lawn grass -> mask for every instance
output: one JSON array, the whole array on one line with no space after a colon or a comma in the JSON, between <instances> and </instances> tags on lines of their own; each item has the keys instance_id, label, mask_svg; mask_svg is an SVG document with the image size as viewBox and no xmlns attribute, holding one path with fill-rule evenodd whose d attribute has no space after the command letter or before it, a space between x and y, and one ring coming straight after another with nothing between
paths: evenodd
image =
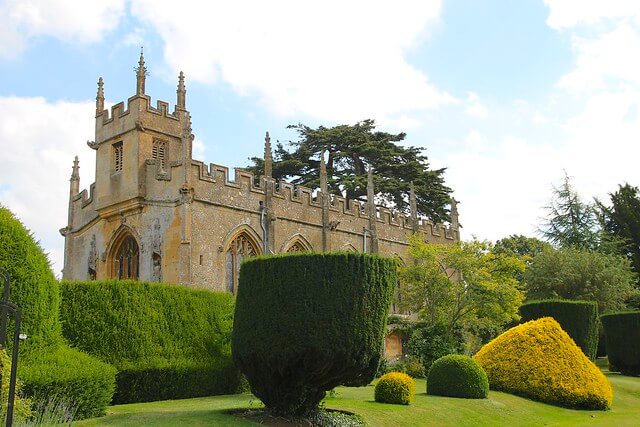
<instances>
[{"instance_id":1,"label":"lawn grass","mask_svg":"<svg viewBox=\"0 0 640 427\"><path fill-rule=\"evenodd\" d=\"M586 411L566 409L536 402L501 392L490 391L488 399L474 400L427 396L425 380L416 380L416 393L413 403L408 406L381 404L373 401L373 386L356 388L340 387L336 389L337 395L324 400L326 407L345 410L357 413L372 426L571 426L576 425L611 426L640 426L640 378L627 377L604 371L613 385L615 397L610 411ZM259 401L249 394L243 394L150 403L121 405L110 407L106 417L77 422L78 426L116 425L121 426L164 426L187 425L246 426L257 425L224 413L227 409L259 406Z\"/></svg>"}]
</instances>

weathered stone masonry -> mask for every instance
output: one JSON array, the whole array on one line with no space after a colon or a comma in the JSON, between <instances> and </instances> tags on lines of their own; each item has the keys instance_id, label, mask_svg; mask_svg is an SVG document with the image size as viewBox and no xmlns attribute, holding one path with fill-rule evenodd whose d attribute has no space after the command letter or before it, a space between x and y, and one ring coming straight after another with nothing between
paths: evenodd
<instances>
[{"instance_id":1,"label":"weathered stone masonry","mask_svg":"<svg viewBox=\"0 0 640 427\"><path fill-rule=\"evenodd\" d=\"M454 202L451 225L435 224L416 215L406 216L389 210L327 194L324 184L318 192L271 179L271 150L269 134L265 140L265 175L258 180L241 168L232 173L225 167L192 159L191 117L186 108L184 77L180 72L175 109L170 113L168 103L159 100L154 108L145 92L146 68L141 54L136 76L136 94L125 103L115 104L110 111L104 109L103 80L99 80L96 101L95 139L87 144L96 151L95 182L86 190L80 191L77 158L74 164L71 179L68 224L61 231L65 239L64 279L78 280L116 278L131 278L148 281L160 281L210 289L236 291L238 266L244 257L270 252L340 250L362 251L365 241L368 252L376 249L382 255L406 258L408 234L422 231L428 241L450 242L459 240L457 213Z\"/></svg>"}]
</instances>

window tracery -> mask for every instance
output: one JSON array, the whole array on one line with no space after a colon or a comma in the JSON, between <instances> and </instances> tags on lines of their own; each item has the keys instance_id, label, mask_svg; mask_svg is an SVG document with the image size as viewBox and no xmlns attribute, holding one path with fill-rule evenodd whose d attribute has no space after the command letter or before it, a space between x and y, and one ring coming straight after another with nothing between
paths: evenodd
<instances>
[{"instance_id":1,"label":"window tracery","mask_svg":"<svg viewBox=\"0 0 640 427\"><path fill-rule=\"evenodd\" d=\"M244 232L235 238L231 243L226 254L226 290L234 294L237 292L239 271L243 260L258 255L258 251L255 245Z\"/></svg>"}]
</instances>

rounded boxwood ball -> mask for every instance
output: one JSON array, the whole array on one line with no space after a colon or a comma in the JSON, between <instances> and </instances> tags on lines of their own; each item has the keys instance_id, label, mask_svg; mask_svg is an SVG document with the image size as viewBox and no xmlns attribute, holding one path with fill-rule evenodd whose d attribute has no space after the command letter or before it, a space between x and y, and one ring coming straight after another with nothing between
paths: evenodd
<instances>
[{"instance_id":1,"label":"rounded boxwood ball","mask_svg":"<svg viewBox=\"0 0 640 427\"><path fill-rule=\"evenodd\" d=\"M407 405L411 403L413 397L415 386L414 379L405 373L397 372L391 372L382 376L376 384L374 392L374 397L376 402Z\"/></svg>"},{"instance_id":2,"label":"rounded boxwood ball","mask_svg":"<svg viewBox=\"0 0 640 427\"><path fill-rule=\"evenodd\" d=\"M487 398L489 387L487 376L483 368L469 357L464 355L448 355L435 360L429 370L427 378L427 394L452 397L469 398Z\"/></svg>"}]
</instances>

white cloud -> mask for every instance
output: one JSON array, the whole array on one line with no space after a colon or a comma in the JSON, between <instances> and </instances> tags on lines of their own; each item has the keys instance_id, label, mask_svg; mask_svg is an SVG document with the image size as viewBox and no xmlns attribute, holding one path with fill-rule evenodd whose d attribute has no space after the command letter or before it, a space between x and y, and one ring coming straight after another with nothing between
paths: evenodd
<instances>
[{"instance_id":1,"label":"white cloud","mask_svg":"<svg viewBox=\"0 0 640 427\"><path fill-rule=\"evenodd\" d=\"M11 58L16 56L27 46L29 39L39 36L50 36L69 42L82 44L95 42L101 40L105 33L116 27L124 12L125 0L113 0L100 2L81 0L5 0L0 3L0 57Z\"/></svg>"},{"instance_id":2,"label":"white cloud","mask_svg":"<svg viewBox=\"0 0 640 427\"><path fill-rule=\"evenodd\" d=\"M405 59L406 52L416 46L438 20L441 8L441 0L389 2L339 1L311 2L284 1L278 2L255 2L249 6L242 2L229 2L222 4L195 2L159 2L155 0L132 0L132 14L155 29L164 42L164 57L172 73L182 68L189 79L207 83L226 82L239 94L257 96L265 107L279 115L307 115L324 120L355 121L374 116L380 120L390 119L408 112L436 107L453 101L452 97L435 88L424 73L410 65Z\"/></svg>"},{"instance_id":3,"label":"white cloud","mask_svg":"<svg viewBox=\"0 0 640 427\"><path fill-rule=\"evenodd\" d=\"M623 18L637 19L640 15L640 3L636 0L610 0L606 1L598 0L544 0L550 11L546 24L555 29L565 29L581 25L595 25L600 24L604 20Z\"/></svg>"},{"instance_id":4,"label":"white cloud","mask_svg":"<svg viewBox=\"0 0 640 427\"><path fill-rule=\"evenodd\" d=\"M87 101L79 103L61 102L49 103L43 98L0 97L0 144L3 154L0 176L0 203L10 208L27 227L32 230L50 256L55 274L59 274L63 266L63 240L58 230L66 225L69 190L69 180L74 154L80 157L81 187L86 188L94 181L95 154L85 144L86 139L93 139L94 131L93 115L96 103Z\"/></svg>"},{"instance_id":5,"label":"white cloud","mask_svg":"<svg viewBox=\"0 0 640 427\"><path fill-rule=\"evenodd\" d=\"M488 115L488 110L482 102L477 94L473 92L468 92L466 101L467 105L465 112L469 115L476 118L486 118Z\"/></svg>"},{"instance_id":6,"label":"white cloud","mask_svg":"<svg viewBox=\"0 0 640 427\"><path fill-rule=\"evenodd\" d=\"M135 46L140 47L144 46L145 36L145 32L143 28L136 28L130 32L124 37L123 42L124 46Z\"/></svg>"},{"instance_id":7,"label":"white cloud","mask_svg":"<svg viewBox=\"0 0 640 427\"><path fill-rule=\"evenodd\" d=\"M640 57L635 53L640 51L640 33L637 28L627 24L621 24L611 31L602 33L590 38L574 37L573 46L576 56L576 62L575 69L562 77L559 83L561 88L579 91L589 90L616 89L626 90L627 86L640 87Z\"/></svg>"}]
</instances>

